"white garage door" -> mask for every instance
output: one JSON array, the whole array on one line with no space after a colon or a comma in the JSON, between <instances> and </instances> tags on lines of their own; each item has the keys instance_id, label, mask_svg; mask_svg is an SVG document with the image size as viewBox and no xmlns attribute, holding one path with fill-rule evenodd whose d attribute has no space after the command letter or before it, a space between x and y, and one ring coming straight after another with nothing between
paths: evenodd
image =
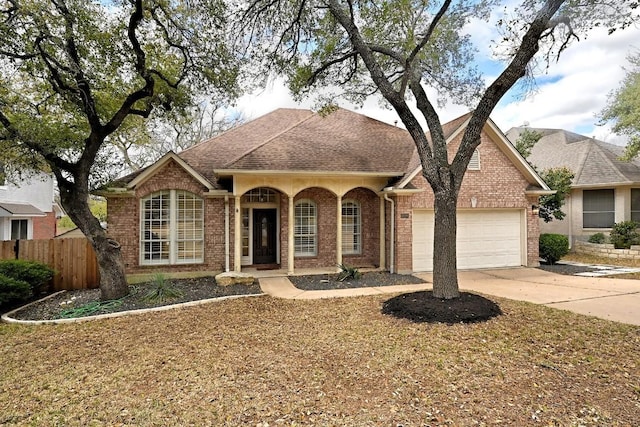
<instances>
[{"instance_id":1,"label":"white garage door","mask_svg":"<svg viewBox=\"0 0 640 427\"><path fill-rule=\"evenodd\" d=\"M521 211L517 210L506 210L502 211L458 211L457 250L457 264L460 269L486 268L497 267L518 266L522 265L522 258L523 244L522 240ZM433 263L433 211L425 210L414 210L413 215L413 271L431 271Z\"/></svg>"}]
</instances>

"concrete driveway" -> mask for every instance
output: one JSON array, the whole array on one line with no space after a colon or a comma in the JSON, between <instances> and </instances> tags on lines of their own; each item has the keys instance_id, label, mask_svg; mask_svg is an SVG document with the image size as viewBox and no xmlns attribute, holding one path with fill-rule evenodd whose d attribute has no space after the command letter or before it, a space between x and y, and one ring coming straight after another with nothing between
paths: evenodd
<instances>
[{"instance_id":1,"label":"concrete driveway","mask_svg":"<svg viewBox=\"0 0 640 427\"><path fill-rule=\"evenodd\" d=\"M584 277L556 274L533 268L514 268L508 269L461 271L458 274L460 289L517 300L535 303L614 321L636 325L640 325L640 280ZM416 275L428 282L432 282L431 273L420 273Z\"/></svg>"}]
</instances>

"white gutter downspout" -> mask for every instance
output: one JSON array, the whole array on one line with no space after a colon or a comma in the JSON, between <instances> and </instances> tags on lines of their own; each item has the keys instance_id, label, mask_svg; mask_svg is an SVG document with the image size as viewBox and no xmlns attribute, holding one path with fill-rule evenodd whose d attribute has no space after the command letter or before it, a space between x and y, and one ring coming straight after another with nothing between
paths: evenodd
<instances>
[{"instance_id":1,"label":"white gutter downspout","mask_svg":"<svg viewBox=\"0 0 640 427\"><path fill-rule=\"evenodd\" d=\"M225 272L230 272L230 232L229 211L230 213L229 206L229 196L225 194L225 201L224 199L225 207L225 225L224 223L225 231Z\"/></svg>"},{"instance_id":2,"label":"white gutter downspout","mask_svg":"<svg viewBox=\"0 0 640 427\"><path fill-rule=\"evenodd\" d=\"M395 236L395 202L387 196L389 195L385 193L383 198L391 204L390 223L391 230L390 231L390 251L389 255L390 259L390 273L393 274L394 272L394 258Z\"/></svg>"}]
</instances>

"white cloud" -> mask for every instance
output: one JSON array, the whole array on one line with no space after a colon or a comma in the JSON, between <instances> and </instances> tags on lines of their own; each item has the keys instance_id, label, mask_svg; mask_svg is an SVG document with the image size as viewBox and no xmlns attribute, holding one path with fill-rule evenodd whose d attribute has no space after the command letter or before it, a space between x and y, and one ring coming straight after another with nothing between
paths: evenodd
<instances>
[{"instance_id":1,"label":"white cloud","mask_svg":"<svg viewBox=\"0 0 640 427\"><path fill-rule=\"evenodd\" d=\"M625 74L623 68L627 63L626 57L634 49L640 49L640 28L632 27L608 36L603 28L594 32L585 40L575 43L562 54L558 62L550 65L542 80L548 82L540 85L537 92L522 101L503 102L493 111L492 118L504 132L527 121L533 127L560 128L618 143L623 143L620 138L612 134L609 126L596 126L597 120L596 116L606 105L608 94L618 87ZM281 79L275 79L266 88L238 99L236 107L247 119L256 118L278 108L312 108L312 100L295 103ZM339 100L341 106L358 111L373 118L392 124L399 119L395 111L382 108L377 99L371 98L360 108ZM467 112L467 107L450 104L438 110L442 121L446 122ZM482 46L492 38L485 23L479 23L472 26Z\"/></svg>"}]
</instances>

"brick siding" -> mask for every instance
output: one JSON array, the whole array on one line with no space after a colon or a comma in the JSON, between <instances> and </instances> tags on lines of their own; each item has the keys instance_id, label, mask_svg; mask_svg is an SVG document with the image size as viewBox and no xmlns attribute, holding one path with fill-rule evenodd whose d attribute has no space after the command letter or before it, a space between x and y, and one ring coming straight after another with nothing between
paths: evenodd
<instances>
[{"instance_id":1,"label":"brick siding","mask_svg":"<svg viewBox=\"0 0 640 427\"><path fill-rule=\"evenodd\" d=\"M33 240L42 239L53 239L56 234L57 219L54 211L46 212L46 216L42 217L33 217Z\"/></svg>"},{"instance_id":2,"label":"brick siding","mask_svg":"<svg viewBox=\"0 0 640 427\"><path fill-rule=\"evenodd\" d=\"M524 192L529 185L527 180L493 141L483 132L481 136L481 143L478 148L480 159L480 170L467 170L460 191L457 204L457 208L472 208L472 199L475 199L476 208L515 209L525 209L527 224L527 266L539 266L538 247L539 233L539 218L531 212L531 205L538 204L538 196L526 196ZM411 254L412 239L411 218L412 209L433 209L434 195L429 183L419 172L411 182L414 187L426 190L421 193L414 195L407 204L406 197L398 197L396 209L396 267L398 271L412 271ZM449 158L452 159L461 142L462 134L448 145ZM402 213L409 214L409 218L400 218Z\"/></svg>"},{"instance_id":3,"label":"brick siding","mask_svg":"<svg viewBox=\"0 0 640 427\"><path fill-rule=\"evenodd\" d=\"M141 266L139 262L140 208L140 199L157 191L174 189L188 191L201 197L208 190L174 161L170 161L147 180L137 186L134 195L108 197L108 219L110 236L121 243L123 256L127 272L144 272L156 269L189 271L194 270L220 271L224 269L225 257L224 212L225 198L204 198L205 258L202 264L165 266ZM476 208L497 208L526 209L527 227L527 262L531 267L538 264L539 219L531 213L530 206L538 203L538 198L523 194L529 183L498 147L483 133L479 148L481 170L466 172L458 200L458 208L472 208L472 197L476 202ZM315 187L303 190L295 196L294 201L309 199L316 203L318 216L317 255L312 257L295 257L295 268L333 267L336 263L336 232L337 198L333 193L325 189ZM398 272L412 272L412 209L433 209L433 192L423 176L419 173L410 184L425 191L412 195L392 196L395 202L395 225L394 270ZM354 200L360 203L362 228L362 253L358 255L343 255L343 262L356 266L378 266L380 250L380 203L378 194L363 188L356 188L343 195L342 200ZM288 196L281 194L279 207L280 219L280 258L281 268L288 269ZM386 266L390 268L390 234L391 212L390 204L385 201L385 246ZM234 269L234 199L230 197L229 204L230 246L229 251L230 268ZM460 138L449 144L450 159L459 146Z\"/></svg>"}]
</instances>

